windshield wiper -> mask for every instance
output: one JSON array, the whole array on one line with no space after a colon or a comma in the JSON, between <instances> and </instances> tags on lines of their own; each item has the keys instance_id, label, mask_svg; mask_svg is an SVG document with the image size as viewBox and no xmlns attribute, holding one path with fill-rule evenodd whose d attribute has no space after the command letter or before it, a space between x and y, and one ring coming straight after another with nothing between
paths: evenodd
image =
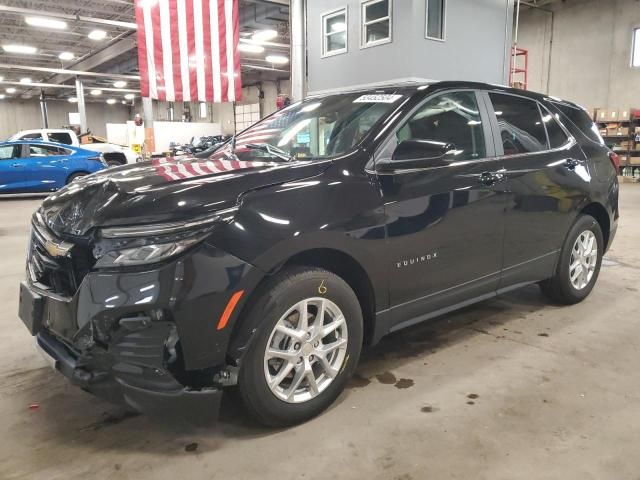
<instances>
[{"instance_id":1,"label":"windshield wiper","mask_svg":"<svg viewBox=\"0 0 640 480\"><path fill-rule=\"evenodd\" d=\"M286 152L274 146L267 143L250 143L246 144L243 144L243 146L249 149L260 150L280 159L289 162L293 161L294 157Z\"/></svg>"}]
</instances>

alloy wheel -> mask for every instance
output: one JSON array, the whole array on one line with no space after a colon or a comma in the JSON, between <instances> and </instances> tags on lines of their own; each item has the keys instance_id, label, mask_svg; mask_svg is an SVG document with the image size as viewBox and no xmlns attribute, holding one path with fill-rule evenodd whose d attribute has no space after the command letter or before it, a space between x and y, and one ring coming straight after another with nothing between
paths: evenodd
<instances>
[{"instance_id":1,"label":"alloy wheel","mask_svg":"<svg viewBox=\"0 0 640 480\"><path fill-rule=\"evenodd\" d=\"M590 230L585 230L577 237L572 250L570 260L569 275L572 286L577 290L581 290L588 286L596 269L598 258L598 245L595 234Z\"/></svg>"},{"instance_id":2,"label":"alloy wheel","mask_svg":"<svg viewBox=\"0 0 640 480\"><path fill-rule=\"evenodd\" d=\"M267 383L272 393L279 399L289 403L301 403L311 400L327 389L340 372L346 357L348 338L347 322L341 310L336 304L325 298L309 298L296 303L279 319L270 335L264 355L264 372Z\"/></svg>"}]
</instances>

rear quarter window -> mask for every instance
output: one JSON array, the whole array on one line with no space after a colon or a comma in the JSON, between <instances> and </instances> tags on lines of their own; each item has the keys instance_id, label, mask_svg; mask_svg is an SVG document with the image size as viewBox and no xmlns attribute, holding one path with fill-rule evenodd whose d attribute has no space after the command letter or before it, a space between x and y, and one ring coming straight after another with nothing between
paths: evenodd
<instances>
[{"instance_id":1,"label":"rear quarter window","mask_svg":"<svg viewBox=\"0 0 640 480\"><path fill-rule=\"evenodd\" d=\"M604 144L604 141L600 135L598 128L594 121L590 117L587 112L578 107L571 106L567 104L552 102L554 106L560 110L564 116L588 138L593 141L600 144Z\"/></svg>"}]
</instances>

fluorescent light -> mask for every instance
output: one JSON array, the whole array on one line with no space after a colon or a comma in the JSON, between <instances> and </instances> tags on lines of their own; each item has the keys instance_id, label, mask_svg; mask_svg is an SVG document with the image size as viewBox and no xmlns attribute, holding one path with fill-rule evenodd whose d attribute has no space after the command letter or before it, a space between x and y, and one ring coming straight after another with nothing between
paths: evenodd
<instances>
[{"instance_id":1,"label":"fluorescent light","mask_svg":"<svg viewBox=\"0 0 640 480\"><path fill-rule=\"evenodd\" d=\"M34 54L37 52L37 48L32 46L24 45L11 44L7 45L3 45L3 50L8 53L27 54Z\"/></svg>"},{"instance_id":2,"label":"fluorescent light","mask_svg":"<svg viewBox=\"0 0 640 480\"><path fill-rule=\"evenodd\" d=\"M25 22L29 25L34 27L38 27L55 29L62 30L67 28L67 23L63 21L50 18L40 17L33 17L29 16L25 18Z\"/></svg>"},{"instance_id":3,"label":"fluorescent light","mask_svg":"<svg viewBox=\"0 0 640 480\"><path fill-rule=\"evenodd\" d=\"M277 64L285 64L289 62L289 61L288 57L283 56L279 55L269 55L265 57L265 60L270 63Z\"/></svg>"},{"instance_id":4,"label":"fluorescent light","mask_svg":"<svg viewBox=\"0 0 640 480\"><path fill-rule=\"evenodd\" d=\"M58 58L61 60L70 61L68 60L73 60L75 57L75 55L71 52L63 52L59 54Z\"/></svg>"},{"instance_id":5,"label":"fluorescent light","mask_svg":"<svg viewBox=\"0 0 640 480\"><path fill-rule=\"evenodd\" d=\"M265 49L264 48L263 46L249 43L240 43L238 47L238 50L242 52L249 53L263 53Z\"/></svg>"},{"instance_id":6,"label":"fluorescent light","mask_svg":"<svg viewBox=\"0 0 640 480\"><path fill-rule=\"evenodd\" d=\"M103 30L102 30L97 29L92 31L88 34L88 38L92 40L97 41L105 39L107 35L107 33Z\"/></svg>"},{"instance_id":7,"label":"fluorescent light","mask_svg":"<svg viewBox=\"0 0 640 480\"><path fill-rule=\"evenodd\" d=\"M107 100L106 99L106 103L112 105L116 103L116 100L112 98L111 98Z\"/></svg>"},{"instance_id":8,"label":"fluorescent light","mask_svg":"<svg viewBox=\"0 0 640 480\"><path fill-rule=\"evenodd\" d=\"M68 97L68 102L71 103L77 103L78 101L77 97L70 97L69 99Z\"/></svg>"},{"instance_id":9,"label":"fluorescent light","mask_svg":"<svg viewBox=\"0 0 640 480\"><path fill-rule=\"evenodd\" d=\"M94 89L90 91L91 95L96 96L102 95L102 90L98 89Z\"/></svg>"},{"instance_id":10,"label":"fluorescent light","mask_svg":"<svg viewBox=\"0 0 640 480\"><path fill-rule=\"evenodd\" d=\"M28 84L32 83L32 82L31 78L27 77L23 77L25 78L21 78L19 82L22 84Z\"/></svg>"},{"instance_id":11,"label":"fluorescent light","mask_svg":"<svg viewBox=\"0 0 640 480\"><path fill-rule=\"evenodd\" d=\"M4 79L4 77L2 76L0 76L0 81L1 83Z\"/></svg>"},{"instance_id":12,"label":"fluorescent light","mask_svg":"<svg viewBox=\"0 0 640 480\"><path fill-rule=\"evenodd\" d=\"M16 89L12 87L8 88L6 90L7 93L12 94L16 92Z\"/></svg>"},{"instance_id":13,"label":"fluorescent light","mask_svg":"<svg viewBox=\"0 0 640 480\"><path fill-rule=\"evenodd\" d=\"M124 99L131 100L135 98L135 94L131 93L124 95Z\"/></svg>"},{"instance_id":14,"label":"fluorescent light","mask_svg":"<svg viewBox=\"0 0 640 480\"><path fill-rule=\"evenodd\" d=\"M268 29L266 30L259 30L255 32L252 36L252 40L257 43L269 41L275 39L278 35L277 30Z\"/></svg>"},{"instance_id":15,"label":"fluorescent light","mask_svg":"<svg viewBox=\"0 0 640 480\"><path fill-rule=\"evenodd\" d=\"M113 86L116 88L122 88L126 87L127 83L126 81L120 80L115 82L114 81Z\"/></svg>"},{"instance_id":16,"label":"fluorescent light","mask_svg":"<svg viewBox=\"0 0 640 480\"><path fill-rule=\"evenodd\" d=\"M3 99L5 99L5 95L4 94L0 94L0 100Z\"/></svg>"}]
</instances>

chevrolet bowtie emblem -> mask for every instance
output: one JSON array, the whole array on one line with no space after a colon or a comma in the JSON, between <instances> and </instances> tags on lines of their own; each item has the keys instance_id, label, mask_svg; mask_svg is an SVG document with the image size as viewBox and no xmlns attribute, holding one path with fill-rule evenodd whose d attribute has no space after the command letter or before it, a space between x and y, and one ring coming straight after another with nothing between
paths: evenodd
<instances>
[{"instance_id":1,"label":"chevrolet bowtie emblem","mask_svg":"<svg viewBox=\"0 0 640 480\"><path fill-rule=\"evenodd\" d=\"M43 244L48 254L53 257L64 257L68 255L70 250L73 246L73 244L66 242L57 243L50 240L48 240Z\"/></svg>"}]
</instances>

